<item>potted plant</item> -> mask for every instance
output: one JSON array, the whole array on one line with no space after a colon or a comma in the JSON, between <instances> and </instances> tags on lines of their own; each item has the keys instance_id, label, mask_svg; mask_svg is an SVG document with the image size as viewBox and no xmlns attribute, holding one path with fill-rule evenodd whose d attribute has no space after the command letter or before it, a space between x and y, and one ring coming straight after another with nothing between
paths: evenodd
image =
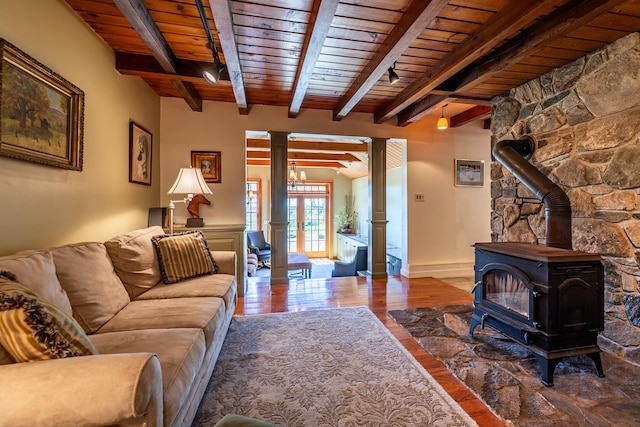
<instances>
[{"instance_id":1,"label":"potted plant","mask_svg":"<svg viewBox=\"0 0 640 427\"><path fill-rule=\"evenodd\" d=\"M357 213L354 208L354 198L351 196L345 196L345 207L341 210L340 210L336 216L336 220L340 228L340 232L344 234L353 234L355 230L355 226L357 219Z\"/></svg>"}]
</instances>

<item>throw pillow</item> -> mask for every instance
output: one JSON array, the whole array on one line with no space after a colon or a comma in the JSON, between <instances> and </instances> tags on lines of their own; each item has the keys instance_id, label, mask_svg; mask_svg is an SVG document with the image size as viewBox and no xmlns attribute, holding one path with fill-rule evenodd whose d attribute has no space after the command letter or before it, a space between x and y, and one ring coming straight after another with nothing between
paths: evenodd
<instances>
[{"instance_id":1,"label":"throw pillow","mask_svg":"<svg viewBox=\"0 0 640 427\"><path fill-rule=\"evenodd\" d=\"M174 283L195 277L218 273L218 267L209 249L203 233L199 231L189 231L185 232L155 236L151 239L156 248L162 278L165 284Z\"/></svg>"},{"instance_id":2,"label":"throw pillow","mask_svg":"<svg viewBox=\"0 0 640 427\"><path fill-rule=\"evenodd\" d=\"M81 327L73 318L55 306L45 301L29 290L15 281L16 277L10 272L0 271L0 343L4 348L17 362L21 362L97 354L98 352Z\"/></svg>"},{"instance_id":3,"label":"throw pillow","mask_svg":"<svg viewBox=\"0 0 640 427\"><path fill-rule=\"evenodd\" d=\"M149 290L161 281L161 274L155 249L151 240L153 236L165 233L160 226L153 226L117 236L105 242L106 247L116 273L124 285L131 299Z\"/></svg>"}]
</instances>

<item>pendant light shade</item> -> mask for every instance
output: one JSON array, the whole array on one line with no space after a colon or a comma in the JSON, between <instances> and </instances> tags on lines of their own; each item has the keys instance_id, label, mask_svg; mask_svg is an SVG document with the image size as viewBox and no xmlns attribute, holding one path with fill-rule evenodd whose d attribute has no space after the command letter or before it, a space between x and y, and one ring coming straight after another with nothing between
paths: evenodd
<instances>
[{"instance_id":1,"label":"pendant light shade","mask_svg":"<svg viewBox=\"0 0 640 427\"><path fill-rule=\"evenodd\" d=\"M443 105L442 110L441 117L438 119L437 124L437 129L440 130L444 130L449 128L449 121L444 115L444 108L448 105Z\"/></svg>"}]
</instances>

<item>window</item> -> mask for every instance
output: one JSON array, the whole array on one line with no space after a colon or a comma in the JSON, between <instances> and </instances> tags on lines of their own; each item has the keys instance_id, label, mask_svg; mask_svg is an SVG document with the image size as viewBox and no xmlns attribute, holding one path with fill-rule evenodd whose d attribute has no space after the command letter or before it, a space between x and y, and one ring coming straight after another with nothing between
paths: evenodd
<instances>
[{"instance_id":1,"label":"window","mask_svg":"<svg viewBox=\"0 0 640 427\"><path fill-rule=\"evenodd\" d=\"M247 230L261 230L261 189L260 180L252 179L248 179L246 185L246 224Z\"/></svg>"}]
</instances>

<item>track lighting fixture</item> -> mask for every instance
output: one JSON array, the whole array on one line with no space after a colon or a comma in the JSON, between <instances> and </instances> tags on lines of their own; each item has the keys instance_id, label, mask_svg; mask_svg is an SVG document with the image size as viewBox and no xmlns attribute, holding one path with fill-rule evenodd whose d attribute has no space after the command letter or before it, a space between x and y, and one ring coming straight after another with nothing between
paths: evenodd
<instances>
[{"instance_id":1,"label":"track lighting fixture","mask_svg":"<svg viewBox=\"0 0 640 427\"><path fill-rule=\"evenodd\" d=\"M449 104L446 104L442 106L442 111L441 116L438 120L437 125L437 129L441 130L448 129L449 127L449 123L448 119L444 116L444 108Z\"/></svg>"},{"instance_id":2,"label":"track lighting fixture","mask_svg":"<svg viewBox=\"0 0 640 427\"><path fill-rule=\"evenodd\" d=\"M400 79L398 75L394 70L396 63L394 62L393 66L389 67L388 71L389 75L389 82L392 84L394 84L400 80Z\"/></svg>"},{"instance_id":3,"label":"track lighting fixture","mask_svg":"<svg viewBox=\"0 0 640 427\"><path fill-rule=\"evenodd\" d=\"M202 73L204 79L212 84L216 84L219 79L221 74L225 67L225 66L221 61L218 54L209 24L205 14L203 5L201 0L196 0L196 3L203 26L205 31L214 60L214 64L205 68Z\"/></svg>"}]
</instances>

